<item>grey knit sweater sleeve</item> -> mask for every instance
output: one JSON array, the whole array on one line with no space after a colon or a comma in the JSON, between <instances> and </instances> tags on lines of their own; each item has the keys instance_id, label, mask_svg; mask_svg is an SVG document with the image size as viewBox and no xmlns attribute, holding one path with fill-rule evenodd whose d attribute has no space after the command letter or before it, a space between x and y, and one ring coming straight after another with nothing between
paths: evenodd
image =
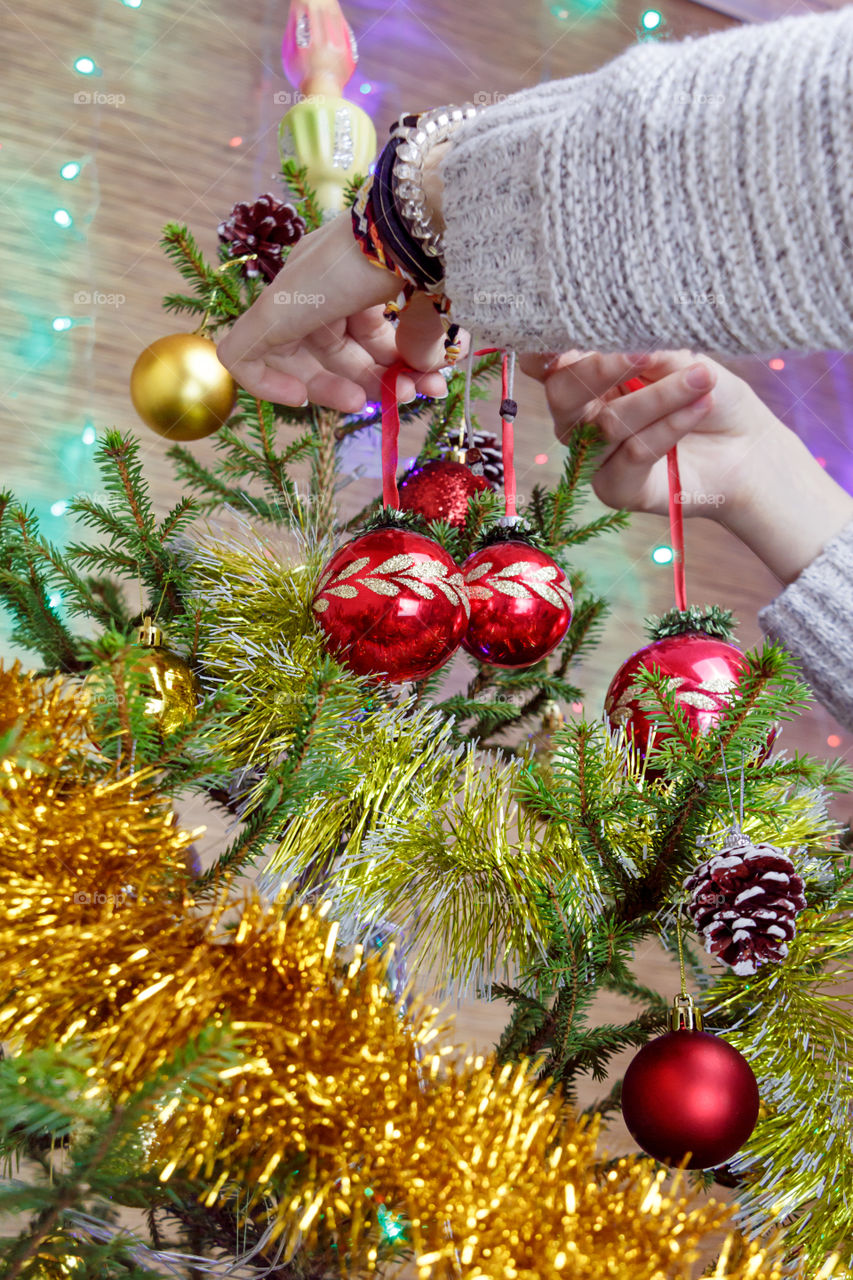
<instances>
[{"instance_id":1,"label":"grey knit sweater sleeve","mask_svg":"<svg viewBox=\"0 0 853 1280\"><path fill-rule=\"evenodd\" d=\"M454 319L486 341L520 350L693 348L728 354L847 348L853 340L853 6L837 12L748 26L681 42L644 41L594 73L529 89L486 111L458 130L443 162L446 284Z\"/></svg>"},{"instance_id":2,"label":"grey knit sweater sleeve","mask_svg":"<svg viewBox=\"0 0 853 1280\"><path fill-rule=\"evenodd\" d=\"M850 654L853 637L853 522L825 546L818 557L768 606L759 613L759 621L765 633L782 644L796 659L804 676L819 699L843 726L853 731L853 687L839 675L850 668Z\"/></svg>"}]
</instances>

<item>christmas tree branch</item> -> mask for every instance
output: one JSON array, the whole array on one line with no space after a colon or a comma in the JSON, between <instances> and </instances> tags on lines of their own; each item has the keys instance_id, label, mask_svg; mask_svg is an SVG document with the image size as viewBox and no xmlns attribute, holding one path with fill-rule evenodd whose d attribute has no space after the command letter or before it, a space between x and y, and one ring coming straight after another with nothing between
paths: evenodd
<instances>
[{"instance_id":1,"label":"christmas tree branch","mask_svg":"<svg viewBox=\"0 0 853 1280\"><path fill-rule=\"evenodd\" d=\"M301 166L291 157L282 162L282 175L288 187L298 201L300 214L305 221L309 231L318 229L322 224L323 220L316 192L309 183L307 166Z\"/></svg>"}]
</instances>

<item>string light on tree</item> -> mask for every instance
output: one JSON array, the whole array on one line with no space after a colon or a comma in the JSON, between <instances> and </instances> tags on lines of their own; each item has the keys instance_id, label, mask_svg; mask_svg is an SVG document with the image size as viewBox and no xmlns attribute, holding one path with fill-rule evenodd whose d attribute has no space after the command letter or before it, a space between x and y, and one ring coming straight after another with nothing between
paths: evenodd
<instances>
[{"instance_id":1,"label":"string light on tree","mask_svg":"<svg viewBox=\"0 0 853 1280\"><path fill-rule=\"evenodd\" d=\"M72 327L73 322L71 318L66 316L56 316L52 322L52 327L55 332L62 332L68 330Z\"/></svg>"},{"instance_id":2,"label":"string light on tree","mask_svg":"<svg viewBox=\"0 0 853 1280\"><path fill-rule=\"evenodd\" d=\"M659 29L663 23L663 15L658 9L648 9L641 15L641 25L644 31L651 32Z\"/></svg>"},{"instance_id":3,"label":"string light on tree","mask_svg":"<svg viewBox=\"0 0 853 1280\"><path fill-rule=\"evenodd\" d=\"M663 544L658 546L652 551L651 556L654 563L661 565L666 565L672 563L674 556L672 548Z\"/></svg>"},{"instance_id":4,"label":"string light on tree","mask_svg":"<svg viewBox=\"0 0 853 1280\"><path fill-rule=\"evenodd\" d=\"M69 161L61 166L60 171L61 178L67 181L73 180L80 174L82 167L80 163L76 161Z\"/></svg>"},{"instance_id":5,"label":"string light on tree","mask_svg":"<svg viewBox=\"0 0 853 1280\"><path fill-rule=\"evenodd\" d=\"M58 208L53 215L53 219L56 224L65 229L70 228L73 224L73 219L71 214L65 208Z\"/></svg>"},{"instance_id":6,"label":"string light on tree","mask_svg":"<svg viewBox=\"0 0 853 1280\"><path fill-rule=\"evenodd\" d=\"M81 56L76 59L74 63L74 69L80 74L86 76L100 74L100 70L92 58L87 56Z\"/></svg>"}]
</instances>

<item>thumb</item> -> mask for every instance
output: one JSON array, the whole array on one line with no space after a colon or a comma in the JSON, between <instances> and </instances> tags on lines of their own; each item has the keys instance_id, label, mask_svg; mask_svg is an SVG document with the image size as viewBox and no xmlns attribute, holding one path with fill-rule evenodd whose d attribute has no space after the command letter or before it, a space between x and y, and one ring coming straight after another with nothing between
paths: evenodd
<instances>
[{"instance_id":1,"label":"thumb","mask_svg":"<svg viewBox=\"0 0 853 1280\"><path fill-rule=\"evenodd\" d=\"M574 348L561 353L527 353L519 355L519 365L524 373L537 381L544 382L553 374L582 358L585 353Z\"/></svg>"},{"instance_id":2,"label":"thumb","mask_svg":"<svg viewBox=\"0 0 853 1280\"><path fill-rule=\"evenodd\" d=\"M396 333L396 344L400 358L411 368L417 371L436 370L447 364L444 345L445 332L441 319L430 296L419 292L414 294L401 314Z\"/></svg>"}]
</instances>

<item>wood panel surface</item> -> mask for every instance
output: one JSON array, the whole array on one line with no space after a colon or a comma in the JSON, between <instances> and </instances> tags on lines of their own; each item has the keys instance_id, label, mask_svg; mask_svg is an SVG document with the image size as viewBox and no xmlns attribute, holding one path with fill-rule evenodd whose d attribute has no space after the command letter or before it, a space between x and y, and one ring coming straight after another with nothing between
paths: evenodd
<instances>
[{"instance_id":1,"label":"wood panel surface","mask_svg":"<svg viewBox=\"0 0 853 1280\"><path fill-rule=\"evenodd\" d=\"M83 429L113 426L138 431L159 511L171 506L178 493L161 443L136 420L126 391L130 369L145 344L183 325L160 311L161 296L178 284L157 243L166 220L187 221L208 253L215 249L217 224L236 201L276 190L276 129L292 89L282 74L278 50L287 13L284 0L145 0L134 10L115 0L0 0L2 124L0 128L0 477L43 516L48 536L60 542L70 535L66 517L51 515L50 506L77 491L99 491ZM590 71L635 41L644 4L631 0L576 8L538 0L390 0L353 0L345 7L360 43L361 63L347 92L372 111L381 136L397 112L476 97L493 99L544 80ZM579 672L588 709L598 715L605 686L625 656L643 641L641 619L671 605L670 570L652 565L650 551L667 536L663 520L638 516L627 533L580 550L577 561L613 603L602 644ZM853 363L846 353L787 358L782 371L757 361L741 361L738 368L843 484L853 481L848 429ZM758 641L757 610L780 589L774 577L722 527L699 519L687 528L691 599L728 604L740 618L744 645ZM563 452L554 439L540 388L526 381L519 386L519 489L557 475ZM849 754L853 739L818 706L784 732L787 745L821 754ZM663 0L667 37L725 29L732 20L687 0ZM463 1042L486 1049L500 1031L501 1009L468 1000L457 1011L457 1034ZM650 947L641 956L645 980L668 991L673 986L672 963ZM346 508L379 487L375 478L355 482L341 493ZM83 54L94 58L102 73L89 79L74 73L73 61ZM78 180L63 183L58 168L72 158L85 165ZM62 205L73 215L72 228L57 227L52 212ZM74 321L68 332L53 332L52 318L67 315ZM183 814L193 826L207 817L197 803ZM620 1016L610 1000L601 1002L601 1018ZM781 13L784 5L767 2L764 13ZM601 1086L588 1086L581 1098L589 1102ZM198 456L211 458L211 444L201 442ZM11 653L7 629L0 638Z\"/></svg>"}]
</instances>

